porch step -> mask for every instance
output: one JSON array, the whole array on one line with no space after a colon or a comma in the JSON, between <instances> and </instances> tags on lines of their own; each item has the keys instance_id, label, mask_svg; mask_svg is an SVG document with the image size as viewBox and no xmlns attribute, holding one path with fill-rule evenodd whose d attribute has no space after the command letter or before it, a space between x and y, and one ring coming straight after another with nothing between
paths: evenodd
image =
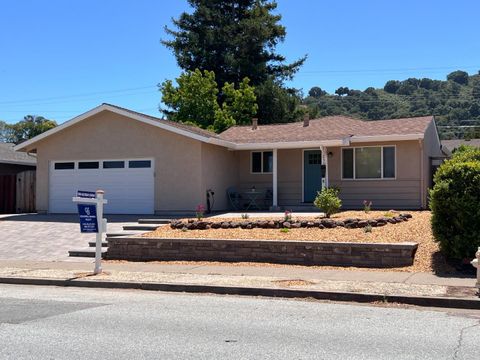
<instances>
[{"instance_id":1,"label":"porch step","mask_svg":"<svg viewBox=\"0 0 480 360\"><path fill-rule=\"evenodd\" d=\"M106 234L107 239L108 238L124 236L132 236L141 234L145 231L137 231L131 230L133 231L126 231L110 232Z\"/></svg>"},{"instance_id":2,"label":"porch step","mask_svg":"<svg viewBox=\"0 0 480 360\"><path fill-rule=\"evenodd\" d=\"M144 224L140 224L136 225L125 225L123 226L123 230L137 230L152 231L156 230L159 226L160 225Z\"/></svg>"},{"instance_id":3,"label":"porch step","mask_svg":"<svg viewBox=\"0 0 480 360\"><path fill-rule=\"evenodd\" d=\"M138 222L140 224L169 224L171 221L171 219L150 219L144 218L146 219L139 219Z\"/></svg>"},{"instance_id":4,"label":"porch step","mask_svg":"<svg viewBox=\"0 0 480 360\"><path fill-rule=\"evenodd\" d=\"M90 248L94 248L96 247L96 243L95 241L91 241L88 243ZM108 248L108 243L104 241L103 243L102 241L102 248L105 247L103 248Z\"/></svg>"},{"instance_id":5,"label":"porch step","mask_svg":"<svg viewBox=\"0 0 480 360\"><path fill-rule=\"evenodd\" d=\"M69 251L69 256L72 257L83 257L94 258L95 256L95 248L89 247L85 248L81 248L72 250ZM107 251L107 247L102 247L102 257L104 257Z\"/></svg>"}]
</instances>

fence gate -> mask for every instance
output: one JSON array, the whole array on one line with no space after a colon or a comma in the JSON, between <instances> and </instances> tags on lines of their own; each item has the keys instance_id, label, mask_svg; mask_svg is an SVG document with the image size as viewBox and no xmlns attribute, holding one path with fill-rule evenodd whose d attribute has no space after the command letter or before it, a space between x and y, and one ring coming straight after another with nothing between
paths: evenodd
<instances>
[{"instance_id":1,"label":"fence gate","mask_svg":"<svg viewBox=\"0 0 480 360\"><path fill-rule=\"evenodd\" d=\"M36 170L31 170L18 173L16 176L16 213L26 213L35 212L35 206Z\"/></svg>"},{"instance_id":2,"label":"fence gate","mask_svg":"<svg viewBox=\"0 0 480 360\"><path fill-rule=\"evenodd\" d=\"M16 205L15 201L16 197L16 175L0 175L0 213L16 213Z\"/></svg>"}]
</instances>

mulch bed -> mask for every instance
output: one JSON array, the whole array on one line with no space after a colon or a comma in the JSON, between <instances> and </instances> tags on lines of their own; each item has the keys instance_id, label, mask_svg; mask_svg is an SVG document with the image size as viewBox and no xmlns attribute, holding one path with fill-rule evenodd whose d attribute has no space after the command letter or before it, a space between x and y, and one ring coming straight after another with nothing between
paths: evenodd
<instances>
[{"instance_id":1,"label":"mulch bed","mask_svg":"<svg viewBox=\"0 0 480 360\"><path fill-rule=\"evenodd\" d=\"M333 228L308 227L292 228L285 231L280 228L254 228L248 229L239 227L231 228L225 228L198 230L188 230L174 229L169 226L163 226L152 232L142 235L148 237L177 238L193 238L206 239L210 238L229 239L252 239L310 241L355 242L384 243L415 242L419 244L413 266L389 269L394 271L447 273L452 271L440 254L438 245L434 240L430 225L431 215L430 211L410 211L410 219L394 224L388 223L384 226L378 227L372 227L371 232L367 232L362 228L347 228L339 225ZM361 211L346 211L332 216L331 220L336 222L351 219L371 220L385 217L386 211L372 211L368 213ZM300 214L292 214L292 221L321 221L322 219L311 217L304 217ZM239 222L244 220L239 219L209 218L208 221L219 223L234 221ZM269 221L282 221L283 217L265 218L254 220ZM183 219L187 224L189 219Z\"/></svg>"}]
</instances>

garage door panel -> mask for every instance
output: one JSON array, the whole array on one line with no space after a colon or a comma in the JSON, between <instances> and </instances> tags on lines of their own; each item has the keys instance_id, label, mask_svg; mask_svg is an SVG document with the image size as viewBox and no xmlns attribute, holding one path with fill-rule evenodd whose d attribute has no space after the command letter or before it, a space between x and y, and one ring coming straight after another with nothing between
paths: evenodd
<instances>
[{"instance_id":1,"label":"garage door panel","mask_svg":"<svg viewBox=\"0 0 480 360\"><path fill-rule=\"evenodd\" d=\"M50 182L49 211L53 213L73 213L77 212L76 204L72 202L72 197L76 196L77 190L92 191L99 189L105 190L105 198L109 201L105 206L105 213L116 214L152 214L154 211L154 178L153 167L147 168L89 169L78 169L78 164L74 170L55 170L53 166L50 169ZM98 160L101 164L102 160Z\"/></svg>"}]
</instances>

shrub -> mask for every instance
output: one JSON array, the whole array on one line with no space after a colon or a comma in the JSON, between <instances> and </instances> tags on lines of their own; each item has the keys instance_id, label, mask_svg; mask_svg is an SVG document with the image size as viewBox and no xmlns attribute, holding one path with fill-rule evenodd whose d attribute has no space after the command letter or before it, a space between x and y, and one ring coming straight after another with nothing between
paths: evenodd
<instances>
[{"instance_id":1,"label":"shrub","mask_svg":"<svg viewBox=\"0 0 480 360\"><path fill-rule=\"evenodd\" d=\"M364 211L365 213L369 213L371 210L372 205L373 205L372 201L366 200L365 199L363 203L364 207Z\"/></svg>"},{"instance_id":2,"label":"shrub","mask_svg":"<svg viewBox=\"0 0 480 360\"><path fill-rule=\"evenodd\" d=\"M363 228L364 232L367 233L371 233L372 231L372 226L369 224Z\"/></svg>"},{"instance_id":3,"label":"shrub","mask_svg":"<svg viewBox=\"0 0 480 360\"><path fill-rule=\"evenodd\" d=\"M242 213L241 216L242 219L249 219L250 217L251 216L247 213Z\"/></svg>"},{"instance_id":4,"label":"shrub","mask_svg":"<svg viewBox=\"0 0 480 360\"><path fill-rule=\"evenodd\" d=\"M205 211L206 210L203 204L199 204L196 208L196 211L195 209L197 219L199 220L203 219Z\"/></svg>"},{"instance_id":5,"label":"shrub","mask_svg":"<svg viewBox=\"0 0 480 360\"><path fill-rule=\"evenodd\" d=\"M284 214L284 221L288 221L288 222L292 220L292 215L291 211L286 210Z\"/></svg>"},{"instance_id":6,"label":"shrub","mask_svg":"<svg viewBox=\"0 0 480 360\"><path fill-rule=\"evenodd\" d=\"M456 152L451 159L444 162L437 171L434 178L435 186L430 192L431 201L430 206L432 213L432 228L435 240L439 242L441 250L448 258L455 259L473 258L476 251L480 245L480 150L468 147L463 147Z\"/></svg>"},{"instance_id":7,"label":"shrub","mask_svg":"<svg viewBox=\"0 0 480 360\"><path fill-rule=\"evenodd\" d=\"M314 205L318 208L325 212L327 218L329 218L332 214L336 213L340 210L341 206L341 201L338 196L339 190L336 188L324 188L321 192L317 192L317 195L314 201Z\"/></svg>"},{"instance_id":8,"label":"shrub","mask_svg":"<svg viewBox=\"0 0 480 360\"><path fill-rule=\"evenodd\" d=\"M291 230L287 228L283 228L279 230L281 231L279 232L286 233L287 233Z\"/></svg>"}]
</instances>

